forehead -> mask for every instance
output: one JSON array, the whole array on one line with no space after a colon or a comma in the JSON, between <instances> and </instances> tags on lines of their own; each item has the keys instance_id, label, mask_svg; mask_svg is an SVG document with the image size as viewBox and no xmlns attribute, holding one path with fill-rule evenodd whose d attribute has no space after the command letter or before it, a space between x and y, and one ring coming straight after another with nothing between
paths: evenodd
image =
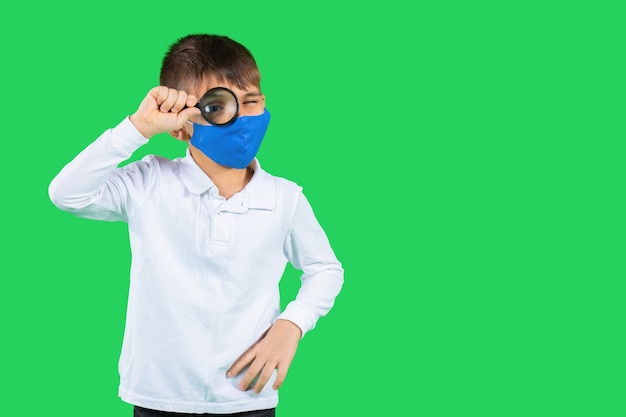
<instances>
[{"instance_id":1,"label":"forehead","mask_svg":"<svg viewBox=\"0 0 626 417\"><path fill-rule=\"evenodd\" d=\"M187 92L194 95L199 98L205 94L209 89L217 87L224 87L229 89L239 96L249 93L260 93L259 87L252 85L247 86L245 89L242 89L224 79L218 79L213 76L204 79L194 85L189 86Z\"/></svg>"}]
</instances>

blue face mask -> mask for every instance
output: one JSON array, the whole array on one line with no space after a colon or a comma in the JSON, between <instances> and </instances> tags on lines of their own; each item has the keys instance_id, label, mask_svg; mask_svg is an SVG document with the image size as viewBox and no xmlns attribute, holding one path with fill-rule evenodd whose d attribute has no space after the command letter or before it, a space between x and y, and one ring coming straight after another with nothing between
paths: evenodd
<instances>
[{"instance_id":1,"label":"blue face mask","mask_svg":"<svg viewBox=\"0 0 626 417\"><path fill-rule=\"evenodd\" d=\"M217 163L224 166L240 169L246 168L254 158L258 151L269 124L270 115L266 108L261 115L253 116L240 116L231 124L224 126L193 124L194 132L191 138L191 144Z\"/></svg>"}]
</instances>

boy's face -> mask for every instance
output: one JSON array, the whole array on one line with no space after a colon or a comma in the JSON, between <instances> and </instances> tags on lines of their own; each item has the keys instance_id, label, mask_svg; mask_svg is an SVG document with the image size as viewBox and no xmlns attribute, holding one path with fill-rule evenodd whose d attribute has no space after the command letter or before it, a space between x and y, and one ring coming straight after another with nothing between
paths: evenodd
<instances>
[{"instance_id":1,"label":"boy's face","mask_svg":"<svg viewBox=\"0 0 626 417\"><path fill-rule=\"evenodd\" d=\"M263 113L265 106L265 96L260 91L259 87L254 86L250 86L243 90L225 81L217 81L213 76L207 80L190 87L186 92L195 96L199 99L211 88L220 87L225 87L232 91L236 96L239 103L239 112L238 116L250 116L259 115ZM195 115L189 118L189 121L196 124L208 125L208 122L200 115ZM190 136L193 134L193 126L190 124L185 124Z\"/></svg>"}]
</instances>

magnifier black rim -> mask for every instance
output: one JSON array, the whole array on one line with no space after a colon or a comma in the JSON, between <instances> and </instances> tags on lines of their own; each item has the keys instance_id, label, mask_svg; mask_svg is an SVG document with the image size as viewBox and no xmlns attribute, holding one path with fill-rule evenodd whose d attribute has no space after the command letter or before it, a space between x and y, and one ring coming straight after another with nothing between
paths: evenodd
<instances>
[{"instance_id":1,"label":"magnifier black rim","mask_svg":"<svg viewBox=\"0 0 626 417\"><path fill-rule=\"evenodd\" d=\"M214 87L206 91L196 105L197 108L200 109L202 116L206 121L212 125L219 126L225 126L233 123L237 119L239 112L239 103L237 98L234 92L226 87ZM203 98L204 98L212 92L216 90L224 90L232 95L235 100L236 109L235 113L231 119L226 122L222 123L215 123L208 119L201 107L200 104Z\"/></svg>"}]
</instances>

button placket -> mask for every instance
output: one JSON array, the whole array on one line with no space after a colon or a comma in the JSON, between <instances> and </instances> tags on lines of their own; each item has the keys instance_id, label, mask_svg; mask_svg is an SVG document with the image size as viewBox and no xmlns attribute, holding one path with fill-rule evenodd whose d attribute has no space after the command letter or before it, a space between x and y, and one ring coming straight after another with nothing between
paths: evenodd
<instances>
[{"instance_id":1,"label":"button placket","mask_svg":"<svg viewBox=\"0 0 626 417\"><path fill-rule=\"evenodd\" d=\"M230 219L224 206L226 202L217 200L216 205L213 211L213 215L211 217L211 226L210 240L212 244L225 244L229 241L230 229Z\"/></svg>"}]
</instances>

